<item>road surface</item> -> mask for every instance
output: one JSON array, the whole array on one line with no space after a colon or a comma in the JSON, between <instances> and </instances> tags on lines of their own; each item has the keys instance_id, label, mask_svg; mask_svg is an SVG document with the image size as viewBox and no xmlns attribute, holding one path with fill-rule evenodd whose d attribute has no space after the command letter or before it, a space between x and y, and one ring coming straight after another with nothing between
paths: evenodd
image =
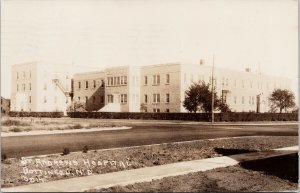
<instances>
[{"instance_id":1,"label":"road surface","mask_svg":"<svg viewBox=\"0 0 300 193\"><path fill-rule=\"evenodd\" d=\"M274 136L298 136L298 124L274 125L217 125L185 124L163 124L153 121L146 124L141 123L132 125L132 129L126 130L106 131L102 131L82 133L53 134L51 135L27 136L6 137L1 139L2 151L9 157L16 157L38 155L57 153L62 153L63 148L68 148L72 151L81 151L86 144L91 149L98 149L118 147L163 143L193 140L218 138L223 137L246 136L255 136L259 135Z\"/></svg>"}]
</instances>

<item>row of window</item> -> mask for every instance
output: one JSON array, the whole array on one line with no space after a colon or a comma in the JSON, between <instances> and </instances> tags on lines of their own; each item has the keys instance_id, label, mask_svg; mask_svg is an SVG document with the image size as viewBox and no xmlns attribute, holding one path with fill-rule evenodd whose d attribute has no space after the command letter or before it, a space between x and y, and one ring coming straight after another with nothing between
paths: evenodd
<instances>
[{"instance_id":1,"label":"row of window","mask_svg":"<svg viewBox=\"0 0 300 193\"><path fill-rule=\"evenodd\" d=\"M221 83L222 87L229 86L229 82L230 82L228 78L223 77ZM198 81L205 81L205 79L204 75L198 75ZM249 81L249 88L255 88L254 81ZM242 88L246 88L246 82L245 80L241 80L241 86ZM257 89L262 89L263 87L263 83L257 82ZM273 83L273 88L277 88L277 87L281 88L282 85L281 84ZM195 81L194 80L193 74L190 74L190 81L191 83ZM272 83L266 83L265 86L266 89L269 89L271 85L270 84ZM206 78L208 78L208 81L211 85L212 81L212 77L210 76ZM216 87L218 82L216 77L214 77L214 84ZM187 76L185 72L184 77L184 83L187 83ZM236 89L237 86L237 79L236 81L235 79L233 84Z\"/></svg>"},{"instance_id":2,"label":"row of window","mask_svg":"<svg viewBox=\"0 0 300 193\"><path fill-rule=\"evenodd\" d=\"M25 91L26 91L26 84L22 84L21 87L22 85L22 90ZM20 90L19 85L18 83L16 88L17 92ZM29 90L31 90L31 83L29 83Z\"/></svg>"},{"instance_id":3,"label":"row of window","mask_svg":"<svg viewBox=\"0 0 300 193\"><path fill-rule=\"evenodd\" d=\"M153 103L160 103L160 94L153 94ZM165 96L165 102L168 103L170 102L170 95L168 92ZM144 102L147 103L148 103L148 96L146 93L144 96Z\"/></svg>"},{"instance_id":4,"label":"row of window","mask_svg":"<svg viewBox=\"0 0 300 193\"><path fill-rule=\"evenodd\" d=\"M254 105L255 101L255 100L254 96L249 96L248 100L248 104L250 105ZM246 104L246 101L244 96L241 97L241 102L242 104ZM237 98L238 97L234 96L234 104L237 104Z\"/></svg>"},{"instance_id":5,"label":"row of window","mask_svg":"<svg viewBox=\"0 0 300 193\"><path fill-rule=\"evenodd\" d=\"M107 77L107 86L116 86L123 85L127 85L127 76L115 76L113 77Z\"/></svg>"},{"instance_id":6,"label":"row of window","mask_svg":"<svg viewBox=\"0 0 300 193\"><path fill-rule=\"evenodd\" d=\"M160 83L160 75L153 75L153 85L159 85ZM166 82L164 83L169 84L170 82L170 75L168 74L166 74L166 80L165 78ZM144 76L144 85L148 85L148 76Z\"/></svg>"},{"instance_id":7,"label":"row of window","mask_svg":"<svg viewBox=\"0 0 300 193\"><path fill-rule=\"evenodd\" d=\"M100 103L104 103L104 97L102 96L100 96ZM96 102L96 98L94 95L92 98L92 103L95 103ZM85 103L89 102L88 101L88 96L85 96ZM78 101L81 101L81 97L78 97Z\"/></svg>"},{"instance_id":8,"label":"row of window","mask_svg":"<svg viewBox=\"0 0 300 193\"><path fill-rule=\"evenodd\" d=\"M156 113L160 113L160 111L161 113L160 108L153 108L153 112ZM166 112L170 112L170 109L167 108L165 111ZM148 112L147 109L147 108L143 111Z\"/></svg>"},{"instance_id":9,"label":"row of window","mask_svg":"<svg viewBox=\"0 0 300 193\"><path fill-rule=\"evenodd\" d=\"M90 88L94 88L94 90L97 86L97 84L96 80L93 80L92 85L93 86ZM88 89L89 87L89 81L85 81L85 89ZM101 80L101 85L99 86L104 87L104 80ZM81 89L81 83L79 80L78 85L78 89Z\"/></svg>"},{"instance_id":10,"label":"row of window","mask_svg":"<svg viewBox=\"0 0 300 193\"><path fill-rule=\"evenodd\" d=\"M26 71L23 71L22 73L22 77L25 78L26 78ZM19 72L18 71L16 75L18 80L20 77ZM31 78L31 71L29 71L29 78Z\"/></svg>"}]
</instances>

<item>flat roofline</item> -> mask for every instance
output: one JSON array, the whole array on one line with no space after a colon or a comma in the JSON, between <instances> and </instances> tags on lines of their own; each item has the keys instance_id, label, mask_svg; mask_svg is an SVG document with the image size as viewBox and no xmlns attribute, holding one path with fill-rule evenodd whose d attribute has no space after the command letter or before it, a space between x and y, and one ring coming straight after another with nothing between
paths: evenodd
<instances>
[{"instance_id":1,"label":"flat roofline","mask_svg":"<svg viewBox=\"0 0 300 193\"><path fill-rule=\"evenodd\" d=\"M97 74L102 73L104 74L106 72L102 71L91 71L89 72L83 72L75 73L74 76L79 75L93 74Z\"/></svg>"}]
</instances>

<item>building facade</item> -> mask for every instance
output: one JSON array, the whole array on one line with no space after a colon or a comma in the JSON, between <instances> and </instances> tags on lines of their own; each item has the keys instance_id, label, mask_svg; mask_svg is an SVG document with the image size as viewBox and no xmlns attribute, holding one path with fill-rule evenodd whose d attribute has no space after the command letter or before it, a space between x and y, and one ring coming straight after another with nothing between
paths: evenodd
<instances>
[{"instance_id":1,"label":"building facade","mask_svg":"<svg viewBox=\"0 0 300 193\"><path fill-rule=\"evenodd\" d=\"M12 68L12 78L11 107L11 111L25 111L44 112L61 111L66 112L67 107L71 104L71 98L69 95L71 91L72 85L72 79L71 66L65 65L59 65L49 64L38 62L31 62L29 63L13 65Z\"/></svg>"},{"instance_id":2,"label":"building facade","mask_svg":"<svg viewBox=\"0 0 300 193\"><path fill-rule=\"evenodd\" d=\"M12 78L11 111L61 111L66 112L68 106L73 102L77 102L84 103L87 111L118 112L188 112L183 106L186 90L195 82L203 81L212 84L212 67L202 64L171 63L167 64L151 65L139 67L129 66L112 67L99 71L75 73L73 65L52 65L36 62L31 63L14 65L12 68ZM219 68L214 68L214 86L218 96L226 103L227 103L232 111L241 112L267 112L270 110L268 98L274 89L279 88L283 89L294 90L291 80L286 78L265 75L260 73L252 72L249 68L242 72Z\"/></svg>"},{"instance_id":3,"label":"building facade","mask_svg":"<svg viewBox=\"0 0 300 193\"><path fill-rule=\"evenodd\" d=\"M93 95L93 92L87 93L85 97L75 89L73 95L88 99L95 96L95 100L104 100L104 104L98 105L89 110L96 110L110 112L187 112L183 106L183 102L185 97L185 92L194 82L203 81L211 84L212 78L212 67L201 64L169 63L171 64L152 65L140 67L133 67L125 66L121 67L109 68L100 73L95 77L93 73L78 74L74 76L75 86L79 80L83 83L92 78L95 82L97 78L104 82L104 86L100 93ZM247 68L244 72L215 68L214 73L214 86L218 96L224 102L228 104L232 111L239 112L266 112L270 111L268 98L273 90L278 88L291 90L291 80L286 78L270 76L254 72Z\"/></svg>"}]
</instances>

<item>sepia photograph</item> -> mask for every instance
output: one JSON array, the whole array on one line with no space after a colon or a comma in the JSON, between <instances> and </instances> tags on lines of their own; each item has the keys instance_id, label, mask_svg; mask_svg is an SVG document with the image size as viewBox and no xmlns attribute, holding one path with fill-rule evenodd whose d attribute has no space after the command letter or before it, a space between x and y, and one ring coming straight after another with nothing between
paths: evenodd
<instances>
[{"instance_id":1,"label":"sepia photograph","mask_svg":"<svg viewBox=\"0 0 300 193\"><path fill-rule=\"evenodd\" d=\"M298 0L150 0L1 0L1 192L298 192L299 167L298 162L298 110L299 106L298 83Z\"/></svg>"}]
</instances>

